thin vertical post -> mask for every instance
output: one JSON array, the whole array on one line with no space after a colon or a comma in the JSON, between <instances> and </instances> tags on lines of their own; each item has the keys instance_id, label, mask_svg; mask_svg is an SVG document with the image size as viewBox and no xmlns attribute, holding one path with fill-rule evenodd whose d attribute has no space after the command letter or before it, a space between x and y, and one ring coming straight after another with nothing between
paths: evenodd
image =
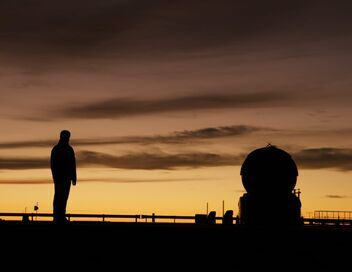
<instances>
[{"instance_id":1,"label":"thin vertical post","mask_svg":"<svg viewBox=\"0 0 352 272\"><path fill-rule=\"evenodd\" d=\"M222 204L222 216L224 217L225 203L223 199Z\"/></svg>"}]
</instances>

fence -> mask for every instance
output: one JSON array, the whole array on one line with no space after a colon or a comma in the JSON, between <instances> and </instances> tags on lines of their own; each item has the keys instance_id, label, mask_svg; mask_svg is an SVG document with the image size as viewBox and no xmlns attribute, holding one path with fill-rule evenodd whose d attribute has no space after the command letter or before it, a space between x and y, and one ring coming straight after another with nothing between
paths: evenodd
<instances>
[{"instance_id":1,"label":"fence","mask_svg":"<svg viewBox=\"0 0 352 272\"><path fill-rule=\"evenodd\" d=\"M314 218L319 219L335 219L348 220L352 220L352 211L335 211L323 210L319 210L314 212Z\"/></svg>"}]
</instances>

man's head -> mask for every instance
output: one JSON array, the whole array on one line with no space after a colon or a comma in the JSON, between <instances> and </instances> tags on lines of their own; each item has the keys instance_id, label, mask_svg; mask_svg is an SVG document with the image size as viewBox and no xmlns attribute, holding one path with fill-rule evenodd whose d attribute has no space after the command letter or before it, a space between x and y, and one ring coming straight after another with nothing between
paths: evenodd
<instances>
[{"instance_id":1,"label":"man's head","mask_svg":"<svg viewBox=\"0 0 352 272\"><path fill-rule=\"evenodd\" d=\"M68 143L70 138L71 134L68 130L63 130L62 132L61 130L60 137L60 141L63 142Z\"/></svg>"}]
</instances>

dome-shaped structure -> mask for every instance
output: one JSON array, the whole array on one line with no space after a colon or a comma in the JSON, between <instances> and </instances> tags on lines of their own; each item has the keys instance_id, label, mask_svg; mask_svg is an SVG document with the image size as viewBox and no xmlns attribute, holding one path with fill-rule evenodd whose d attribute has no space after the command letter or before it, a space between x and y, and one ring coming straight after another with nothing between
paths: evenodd
<instances>
[{"instance_id":1,"label":"dome-shaped structure","mask_svg":"<svg viewBox=\"0 0 352 272\"><path fill-rule=\"evenodd\" d=\"M291 156L283 150L269 144L267 147L257 149L250 153L245 160L241 168L242 182L248 193L259 195L272 195L277 194L282 195L291 193L296 184L298 173L297 167Z\"/></svg>"}]
</instances>

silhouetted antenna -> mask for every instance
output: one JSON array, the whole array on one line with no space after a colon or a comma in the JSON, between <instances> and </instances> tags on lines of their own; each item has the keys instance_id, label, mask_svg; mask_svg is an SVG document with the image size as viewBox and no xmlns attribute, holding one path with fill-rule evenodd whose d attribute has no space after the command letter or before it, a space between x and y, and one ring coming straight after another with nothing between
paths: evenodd
<instances>
[{"instance_id":1,"label":"silhouetted antenna","mask_svg":"<svg viewBox=\"0 0 352 272\"><path fill-rule=\"evenodd\" d=\"M268 142L266 146L266 148L275 147L277 146L274 145L270 142Z\"/></svg>"},{"instance_id":2,"label":"silhouetted antenna","mask_svg":"<svg viewBox=\"0 0 352 272\"><path fill-rule=\"evenodd\" d=\"M224 216L224 215L225 211L224 213L225 207L225 203L223 199L222 204L222 216Z\"/></svg>"},{"instance_id":3,"label":"silhouetted antenna","mask_svg":"<svg viewBox=\"0 0 352 272\"><path fill-rule=\"evenodd\" d=\"M209 209L208 201L206 204L206 214L208 214L208 209L209 211L208 207Z\"/></svg>"}]
</instances>

